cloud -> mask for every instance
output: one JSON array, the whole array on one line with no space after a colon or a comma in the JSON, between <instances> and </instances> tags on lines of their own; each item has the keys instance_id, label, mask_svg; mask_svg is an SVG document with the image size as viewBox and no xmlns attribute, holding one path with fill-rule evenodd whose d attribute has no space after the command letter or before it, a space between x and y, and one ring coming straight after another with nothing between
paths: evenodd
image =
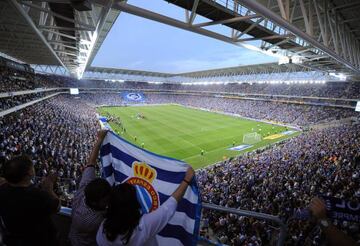
<instances>
[{"instance_id":1,"label":"cloud","mask_svg":"<svg viewBox=\"0 0 360 246\"><path fill-rule=\"evenodd\" d=\"M171 61L166 63L158 62L157 67L163 67L170 71L174 73L186 72L211 69L231 67L234 66L240 66L252 64L258 64L271 62L275 62L277 60L272 57L268 57L262 54L256 53L252 51L244 49L239 49L239 51L231 52L225 52L217 51L210 53L207 57L197 58L192 58L176 60Z\"/></svg>"}]
</instances>

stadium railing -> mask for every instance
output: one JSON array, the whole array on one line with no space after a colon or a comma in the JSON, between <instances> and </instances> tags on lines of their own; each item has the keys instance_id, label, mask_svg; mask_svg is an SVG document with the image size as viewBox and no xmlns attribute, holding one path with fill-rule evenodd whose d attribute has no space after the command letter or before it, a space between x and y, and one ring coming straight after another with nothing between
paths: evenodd
<instances>
[{"instance_id":1,"label":"stadium railing","mask_svg":"<svg viewBox=\"0 0 360 246\"><path fill-rule=\"evenodd\" d=\"M234 214L241 216L249 217L254 218L261 220L273 222L279 226L279 235L276 246L283 246L286 237L287 227L286 225L279 217L267 214L245 210L230 208L225 207L213 204L206 203L202 203L202 208L222 212ZM65 207L61 207L61 209L54 219L57 228L61 239L60 242L60 246L65 246L69 245L68 240L68 236L69 230L71 223L71 208ZM202 241L205 245L222 245L217 242L212 242L208 240L201 240L201 237L198 244L200 245Z\"/></svg>"},{"instance_id":2,"label":"stadium railing","mask_svg":"<svg viewBox=\"0 0 360 246\"><path fill-rule=\"evenodd\" d=\"M280 229L279 235L276 246L283 246L285 241L287 229L287 226L279 217L267 214L245 210L230 208L208 203L202 203L202 208L222 212L234 214L241 216L249 217L267 221L273 222L279 226L279 231Z\"/></svg>"}]
</instances>

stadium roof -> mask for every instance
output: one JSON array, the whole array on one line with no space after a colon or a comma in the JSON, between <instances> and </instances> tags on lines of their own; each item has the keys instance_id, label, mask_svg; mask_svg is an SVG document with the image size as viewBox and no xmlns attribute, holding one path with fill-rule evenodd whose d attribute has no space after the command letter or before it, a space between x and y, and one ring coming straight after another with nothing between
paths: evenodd
<instances>
[{"instance_id":1,"label":"stadium roof","mask_svg":"<svg viewBox=\"0 0 360 246\"><path fill-rule=\"evenodd\" d=\"M182 0L164 0L186 10L185 21L182 21L123 2L116 2L113 7L125 12L193 32L264 53L278 54L282 58L289 58L295 61L303 63L315 69L352 75L360 75L360 48L358 37L353 33L359 24L353 24L356 12L345 6L351 5L355 8L359 4L352 1L323 1L301 0L297 1L283 0L274 1L270 0L196 0L192 1ZM231 31L229 36L206 28L217 25L227 26ZM206 22L196 23L197 14L210 20ZM257 45L251 44L252 41L262 41Z\"/></svg>"},{"instance_id":2,"label":"stadium roof","mask_svg":"<svg viewBox=\"0 0 360 246\"><path fill-rule=\"evenodd\" d=\"M150 11L137 6L130 5L126 1L116 0L111 1L101 0L76 1L72 0L2 0L0 4L0 52L6 54L30 64L60 65L67 69L71 74L81 76L83 72L91 63L109 31L121 11L139 16L236 45L246 47L264 53L278 54L286 62L298 62L312 69L358 76L360 72L360 24L358 13L360 6L360 1L344 0L329 0L323 1L301 0L296 1L284 0L230 0L226 1L218 0L164 0L185 10L184 21ZM207 28L215 25L222 25L230 29L230 37ZM196 18L197 14L207 18L207 22L197 23ZM255 46L251 41L261 41ZM90 7L92 11L83 11ZM193 73L181 74L187 76Z\"/></svg>"},{"instance_id":3,"label":"stadium roof","mask_svg":"<svg viewBox=\"0 0 360 246\"><path fill-rule=\"evenodd\" d=\"M32 63L55 65L62 65L60 59L58 59L46 45L41 38L36 32L36 29L30 28L28 23L24 16L20 15L17 9L8 1L0 1L0 50L4 53L27 63L34 64ZM36 13L29 12L29 17L32 16L36 17Z\"/></svg>"},{"instance_id":4,"label":"stadium roof","mask_svg":"<svg viewBox=\"0 0 360 246\"><path fill-rule=\"evenodd\" d=\"M96 67L89 67L87 70L87 72L110 74L115 74L134 75L144 76L155 77L171 77L175 74L156 72L147 71L137 70L133 70L116 68Z\"/></svg>"},{"instance_id":5,"label":"stadium roof","mask_svg":"<svg viewBox=\"0 0 360 246\"><path fill-rule=\"evenodd\" d=\"M4 0L0 2L0 52L4 53L10 56L29 64L60 65L64 67L69 73L75 76L81 76L86 67L90 64L100 47L118 16L121 11L111 8L112 1L108 1L108 4L100 5L94 3L90 5L90 11L82 11L87 5L76 5L76 1L57 0L37 1Z\"/></svg>"},{"instance_id":6,"label":"stadium roof","mask_svg":"<svg viewBox=\"0 0 360 246\"><path fill-rule=\"evenodd\" d=\"M226 68L206 70L184 73L176 74L176 76L191 77L216 77L220 76L239 75L263 74L280 73L299 72L303 72L310 71L311 69L299 65L293 64L288 64L278 65L278 63L268 63L264 64L260 64L243 66L230 67Z\"/></svg>"},{"instance_id":7,"label":"stadium roof","mask_svg":"<svg viewBox=\"0 0 360 246\"><path fill-rule=\"evenodd\" d=\"M310 69L299 65L293 64L289 64L279 65L276 63L268 63L264 64L251 65L243 66L239 66L226 68L197 71L185 73L163 73L146 71L138 70L133 70L113 68L95 67L91 67L87 69L87 72L92 73L114 74L133 75L155 77L162 77L166 78L173 77L191 77L195 78L202 77L209 77L224 76L239 75L260 74L265 73L269 74L271 73L300 72L304 72L312 70Z\"/></svg>"},{"instance_id":8,"label":"stadium roof","mask_svg":"<svg viewBox=\"0 0 360 246\"><path fill-rule=\"evenodd\" d=\"M185 73L161 73L137 70L118 69L114 68L90 67L84 74L84 79L95 80L124 81L129 81L155 83L173 83L196 84L211 84L234 83L251 83L255 82L262 83L277 83L281 82L288 83L323 83L327 81L339 81L339 79L326 73L312 70L304 66L293 64L287 64L279 65L276 63L263 64L242 66L218 69L207 70ZM42 71L38 68L34 67L37 71Z\"/></svg>"}]
</instances>

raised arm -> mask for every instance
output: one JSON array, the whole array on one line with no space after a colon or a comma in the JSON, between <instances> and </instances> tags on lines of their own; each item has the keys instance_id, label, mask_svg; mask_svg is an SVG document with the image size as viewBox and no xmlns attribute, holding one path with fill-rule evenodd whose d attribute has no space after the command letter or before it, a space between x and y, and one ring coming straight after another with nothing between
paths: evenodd
<instances>
[{"instance_id":1,"label":"raised arm","mask_svg":"<svg viewBox=\"0 0 360 246\"><path fill-rule=\"evenodd\" d=\"M87 165L87 166L96 165L96 163L98 156L101 145L108 131L109 130L100 130L97 135L97 139L94 145L91 153L88 160Z\"/></svg>"},{"instance_id":2,"label":"raised arm","mask_svg":"<svg viewBox=\"0 0 360 246\"><path fill-rule=\"evenodd\" d=\"M177 207L177 203L182 199L185 193L188 186L192 180L194 176L194 171L192 167L189 167L185 175L184 179L178 187L168 199L165 203L164 203L155 211L148 214L144 215L144 223L146 227L146 238L152 237L161 231L171 219L175 212Z\"/></svg>"},{"instance_id":3,"label":"raised arm","mask_svg":"<svg viewBox=\"0 0 360 246\"><path fill-rule=\"evenodd\" d=\"M309 209L319 222L326 237L326 239L329 245L337 246L338 245L357 246L360 245L356 243L353 239L337 228L333 225L327 217L326 214L326 207L324 202L319 198L315 197L316 198L313 198L310 204Z\"/></svg>"},{"instance_id":4,"label":"raised arm","mask_svg":"<svg viewBox=\"0 0 360 246\"><path fill-rule=\"evenodd\" d=\"M91 181L96 178L95 173L95 168L97 164L97 160L100 148L103 141L108 131L106 130L100 130L97 135L97 139L94 145L84 170L82 176L79 186L79 190L80 189L86 185Z\"/></svg>"},{"instance_id":5,"label":"raised arm","mask_svg":"<svg viewBox=\"0 0 360 246\"><path fill-rule=\"evenodd\" d=\"M193 178L195 173L193 168L191 167L189 167L185 175L184 179L180 184L177 189L176 189L172 195L176 200L178 202L182 199L185 193L188 186L191 182Z\"/></svg>"}]
</instances>

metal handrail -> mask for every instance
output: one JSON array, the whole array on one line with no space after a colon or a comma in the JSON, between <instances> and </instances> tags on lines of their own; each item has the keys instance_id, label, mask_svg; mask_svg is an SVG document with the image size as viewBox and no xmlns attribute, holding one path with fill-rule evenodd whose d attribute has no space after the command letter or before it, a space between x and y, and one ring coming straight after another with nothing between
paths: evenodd
<instances>
[{"instance_id":1,"label":"metal handrail","mask_svg":"<svg viewBox=\"0 0 360 246\"><path fill-rule=\"evenodd\" d=\"M279 227L280 229L279 238L277 242L277 246L283 246L285 241L287 229L287 226L279 217L263 213L255 212L246 210L230 208L225 207L213 204L206 203L202 203L202 208L207 209L219 211L229 213L236 214L242 216L251 217L276 223ZM72 216L71 215L71 208L65 207L61 207L59 214L68 217Z\"/></svg>"},{"instance_id":2,"label":"metal handrail","mask_svg":"<svg viewBox=\"0 0 360 246\"><path fill-rule=\"evenodd\" d=\"M271 221L279 225L280 230L279 237L277 244L277 246L283 246L285 241L287 229L287 226L279 217L263 213L255 212L246 210L230 208L225 207L213 204L206 203L202 203L202 208L219 211L229 213L236 214L242 216L251 217L268 221Z\"/></svg>"}]
</instances>

